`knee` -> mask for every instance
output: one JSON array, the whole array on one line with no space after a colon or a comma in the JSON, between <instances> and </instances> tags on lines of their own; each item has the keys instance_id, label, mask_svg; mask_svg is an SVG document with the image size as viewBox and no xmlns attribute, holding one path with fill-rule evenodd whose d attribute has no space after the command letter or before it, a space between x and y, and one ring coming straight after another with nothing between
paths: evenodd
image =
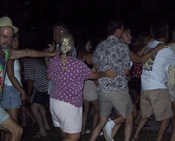
<instances>
[{"instance_id":1,"label":"knee","mask_svg":"<svg viewBox=\"0 0 175 141\"><path fill-rule=\"evenodd\" d=\"M30 107L32 112L37 112L39 110L36 108L37 107L32 104L31 107Z\"/></svg>"},{"instance_id":2,"label":"knee","mask_svg":"<svg viewBox=\"0 0 175 141\"><path fill-rule=\"evenodd\" d=\"M18 129L18 133L21 137L23 133L23 128L19 126Z\"/></svg>"},{"instance_id":3,"label":"knee","mask_svg":"<svg viewBox=\"0 0 175 141\"><path fill-rule=\"evenodd\" d=\"M126 119L126 122L133 122L133 113L132 113L128 115Z\"/></svg>"},{"instance_id":4,"label":"knee","mask_svg":"<svg viewBox=\"0 0 175 141\"><path fill-rule=\"evenodd\" d=\"M23 128L22 127L18 125L18 126L15 127L15 129L13 129L11 133L13 133L11 134L17 137L21 137L23 133Z\"/></svg>"}]
</instances>

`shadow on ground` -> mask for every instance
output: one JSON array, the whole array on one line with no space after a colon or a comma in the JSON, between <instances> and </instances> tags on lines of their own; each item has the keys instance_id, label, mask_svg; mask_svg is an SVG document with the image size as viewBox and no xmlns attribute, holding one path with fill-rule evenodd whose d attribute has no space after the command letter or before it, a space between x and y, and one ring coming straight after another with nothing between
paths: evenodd
<instances>
[{"instance_id":1,"label":"shadow on ground","mask_svg":"<svg viewBox=\"0 0 175 141\"><path fill-rule=\"evenodd\" d=\"M60 132L58 128L53 127L52 122L50 115L48 115L49 121L50 127L51 125L51 129L52 130L48 131L48 135L44 137L35 139L35 138L32 137L37 133L38 129L37 125L35 128L24 127L24 133L22 139L22 141L60 141L62 140ZM156 141L157 131L142 130L140 137L140 141ZM124 126L126 125L123 125L120 130L115 139L115 141L123 141L124 139ZM88 141L90 134L87 134L83 136L82 137L80 141ZM170 133L166 133L163 141L170 141ZM89 116L88 123L88 129L91 129L92 123L90 119L92 118L90 117ZM103 135L99 137L97 141L105 141L105 139ZM30 121L28 124L30 125ZM134 130L135 132L135 129Z\"/></svg>"}]
</instances>

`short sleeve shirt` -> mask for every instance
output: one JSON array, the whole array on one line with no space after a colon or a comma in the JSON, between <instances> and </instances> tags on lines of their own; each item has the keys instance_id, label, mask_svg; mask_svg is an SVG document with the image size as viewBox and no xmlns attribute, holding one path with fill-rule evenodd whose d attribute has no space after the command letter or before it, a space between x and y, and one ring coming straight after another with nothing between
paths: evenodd
<instances>
[{"instance_id":1,"label":"short sleeve shirt","mask_svg":"<svg viewBox=\"0 0 175 141\"><path fill-rule=\"evenodd\" d=\"M171 47L169 47L161 50L156 53L143 64L143 66L141 78L142 90L146 90L161 89L167 89L167 84L169 76L168 70L169 68L169 66L175 66L175 53ZM159 41L153 40L148 46L147 51L148 51L156 47L158 43L160 43Z\"/></svg>"},{"instance_id":2,"label":"short sleeve shirt","mask_svg":"<svg viewBox=\"0 0 175 141\"><path fill-rule=\"evenodd\" d=\"M3 53L5 53L5 57L4 59L1 55L0 58L0 100L1 100L3 88L4 81L6 69L6 64L8 59L8 55L9 56L7 51Z\"/></svg>"},{"instance_id":3,"label":"short sleeve shirt","mask_svg":"<svg viewBox=\"0 0 175 141\"><path fill-rule=\"evenodd\" d=\"M58 57L60 56L56 56L52 59L51 59L48 71L48 75L50 76L54 83L54 86L51 92L50 97L57 100L63 101L67 103L69 103L77 107L81 107L82 105L82 92L84 85L84 81L89 78L89 77L92 72L84 63L84 62L78 59L68 56L66 58L66 71L63 70L62 61L62 59Z\"/></svg>"},{"instance_id":4,"label":"short sleeve shirt","mask_svg":"<svg viewBox=\"0 0 175 141\"><path fill-rule=\"evenodd\" d=\"M119 39L114 37L115 36L109 36L109 37L98 45L93 55L93 63L97 65L97 71L99 72L103 72L107 70L111 69L118 73L117 77L113 79L112 79L105 77L98 79L98 84L97 89L99 93L108 93L113 90L122 91L122 90L126 90L128 89L126 77L123 70L126 69L130 69L130 65L129 50L128 46L120 41Z\"/></svg>"},{"instance_id":5,"label":"short sleeve shirt","mask_svg":"<svg viewBox=\"0 0 175 141\"><path fill-rule=\"evenodd\" d=\"M24 63L25 81L26 80L34 80L34 86L38 91L43 92L47 92L48 90L48 80L46 76L47 72L46 66L45 66L44 62L40 59L31 58L27 60Z\"/></svg>"}]
</instances>

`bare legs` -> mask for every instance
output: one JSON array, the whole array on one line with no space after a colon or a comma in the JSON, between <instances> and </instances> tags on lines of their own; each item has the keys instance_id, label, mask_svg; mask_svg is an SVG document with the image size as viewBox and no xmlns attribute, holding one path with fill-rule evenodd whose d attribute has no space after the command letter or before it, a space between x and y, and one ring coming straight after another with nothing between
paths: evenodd
<instances>
[{"instance_id":1,"label":"bare legs","mask_svg":"<svg viewBox=\"0 0 175 141\"><path fill-rule=\"evenodd\" d=\"M108 121L108 117L100 117L100 121L92 133L92 134L89 141L96 141L101 131L107 122Z\"/></svg>"},{"instance_id":2,"label":"bare legs","mask_svg":"<svg viewBox=\"0 0 175 141\"><path fill-rule=\"evenodd\" d=\"M50 128L49 127L47 120L46 112L44 106L40 104L34 103L32 103L31 108L32 111L35 117L39 127L39 131L40 129L39 133L44 136L47 135L46 129Z\"/></svg>"},{"instance_id":3,"label":"bare legs","mask_svg":"<svg viewBox=\"0 0 175 141\"><path fill-rule=\"evenodd\" d=\"M32 113L31 112L25 105L25 104L21 106L22 122L22 126L26 126L26 121L25 114L26 116L27 114L28 118L29 116L32 121L31 127L32 126L34 126L36 122L36 120Z\"/></svg>"},{"instance_id":4,"label":"bare legs","mask_svg":"<svg viewBox=\"0 0 175 141\"><path fill-rule=\"evenodd\" d=\"M21 137L23 133L23 129L10 117L8 118L1 124L0 125L0 129L2 129L10 132L10 141L20 141L21 139Z\"/></svg>"},{"instance_id":5,"label":"bare legs","mask_svg":"<svg viewBox=\"0 0 175 141\"><path fill-rule=\"evenodd\" d=\"M156 141L162 141L164 135L169 124L170 119L168 118L169 119L162 120L160 123L158 134ZM138 126L136 132L134 136L135 139L138 139L139 138L139 134L140 132L143 128L147 122L149 118L150 117L143 117L145 118L141 118Z\"/></svg>"},{"instance_id":6,"label":"bare legs","mask_svg":"<svg viewBox=\"0 0 175 141\"><path fill-rule=\"evenodd\" d=\"M125 141L130 141L131 136L133 128L133 116L131 112L126 119L125 134ZM108 119L108 117L100 117L100 121L98 125L96 127L92 133L91 138L90 136L90 141L95 141L98 137L101 131L105 125ZM121 118L122 122L124 120L125 122L125 119L123 118ZM120 126L116 127L116 130L120 129L119 128L119 127Z\"/></svg>"},{"instance_id":7,"label":"bare legs","mask_svg":"<svg viewBox=\"0 0 175 141\"><path fill-rule=\"evenodd\" d=\"M94 129L96 126L99 120L99 105L98 100L96 100L89 102L90 101L84 100L84 104L83 115L83 124L82 133L83 133L87 130L85 129L86 127L86 123L87 119L90 106L90 103L91 103L94 109L93 121L93 125L92 129Z\"/></svg>"},{"instance_id":8,"label":"bare legs","mask_svg":"<svg viewBox=\"0 0 175 141\"><path fill-rule=\"evenodd\" d=\"M20 112L19 108L17 109L7 109L6 111L12 118L17 124L19 120L19 110ZM10 134L7 132L5 132L4 135L4 141L8 141L10 137Z\"/></svg>"}]
</instances>

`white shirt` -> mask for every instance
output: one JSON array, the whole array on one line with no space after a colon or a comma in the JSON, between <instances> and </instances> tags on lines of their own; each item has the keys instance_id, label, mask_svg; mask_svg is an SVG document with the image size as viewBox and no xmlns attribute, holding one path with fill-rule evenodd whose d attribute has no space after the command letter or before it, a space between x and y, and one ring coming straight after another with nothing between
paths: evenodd
<instances>
[{"instance_id":1,"label":"white shirt","mask_svg":"<svg viewBox=\"0 0 175 141\"><path fill-rule=\"evenodd\" d=\"M20 60L15 60L14 63L14 75L22 87L21 77L20 70L21 72L21 67L19 61ZM13 85L9 79L8 75L7 74L6 72L5 82L3 83L10 86L14 86Z\"/></svg>"},{"instance_id":2,"label":"white shirt","mask_svg":"<svg viewBox=\"0 0 175 141\"><path fill-rule=\"evenodd\" d=\"M169 66L171 65L171 66L175 65L175 53L171 47L167 47L169 48L165 48L159 51L158 52L158 53L154 55L143 64L143 68L141 77L142 89L143 90L163 89L167 89L167 84L169 76L168 71ZM154 40L148 46L148 50L149 50L157 46L158 42L159 43L161 42Z\"/></svg>"}]
</instances>

